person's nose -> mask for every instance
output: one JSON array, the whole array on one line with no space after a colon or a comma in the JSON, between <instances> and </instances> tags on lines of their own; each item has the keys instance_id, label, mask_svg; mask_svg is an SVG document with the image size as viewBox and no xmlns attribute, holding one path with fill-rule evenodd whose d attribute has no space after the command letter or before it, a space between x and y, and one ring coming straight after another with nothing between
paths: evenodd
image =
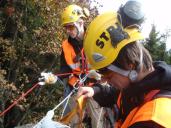
<instances>
[{"instance_id":1,"label":"person's nose","mask_svg":"<svg viewBox=\"0 0 171 128\"><path fill-rule=\"evenodd\" d=\"M70 33L70 30L68 29L65 30L67 31L65 32Z\"/></svg>"}]
</instances>

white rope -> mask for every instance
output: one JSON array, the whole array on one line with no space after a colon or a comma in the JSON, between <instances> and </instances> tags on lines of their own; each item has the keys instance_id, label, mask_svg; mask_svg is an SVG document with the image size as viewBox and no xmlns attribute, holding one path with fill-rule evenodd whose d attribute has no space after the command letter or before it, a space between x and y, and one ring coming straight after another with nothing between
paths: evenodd
<instances>
[{"instance_id":1,"label":"white rope","mask_svg":"<svg viewBox=\"0 0 171 128\"><path fill-rule=\"evenodd\" d=\"M37 123L33 128L71 128L69 126L65 125L63 125L63 124L52 120L52 119L54 115L54 111L67 100L69 99L74 92L75 91L71 91L71 93L63 100L51 110L47 112L46 116Z\"/></svg>"},{"instance_id":2,"label":"white rope","mask_svg":"<svg viewBox=\"0 0 171 128\"><path fill-rule=\"evenodd\" d=\"M52 108L53 112L55 110L64 103L67 99L71 97L71 96L75 91L75 89L71 91L69 95L56 106L55 106L53 110Z\"/></svg>"},{"instance_id":3,"label":"white rope","mask_svg":"<svg viewBox=\"0 0 171 128\"><path fill-rule=\"evenodd\" d=\"M69 102L70 96L67 100L63 110L61 118L62 117L63 117L65 111ZM83 84L85 80L86 80L88 75L84 76L81 80L81 77L79 75L80 80L79 80L79 84ZM76 83L75 81L74 87L77 83L78 85L78 80ZM76 90L80 87L76 88L73 88Z\"/></svg>"},{"instance_id":4,"label":"white rope","mask_svg":"<svg viewBox=\"0 0 171 128\"><path fill-rule=\"evenodd\" d=\"M67 107L69 102L70 97L69 97L66 102L66 103L62 112L61 118L62 118Z\"/></svg>"},{"instance_id":5,"label":"white rope","mask_svg":"<svg viewBox=\"0 0 171 128\"><path fill-rule=\"evenodd\" d=\"M97 128L101 127L100 126L99 127L100 123L103 110L103 106L100 110L100 114L97 122Z\"/></svg>"},{"instance_id":6,"label":"white rope","mask_svg":"<svg viewBox=\"0 0 171 128\"><path fill-rule=\"evenodd\" d=\"M48 111L45 117L40 120L33 128L71 128L68 126L63 124L52 120L52 119L54 115L54 111L66 101L67 101L66 105L64 106L66 107L68 103L69 99L74 92L79 88L79 86L75 88L74 88L65 99L64 99L57 105L51 110ZM85 83L83 82L87 79L87 75L75 83L75 85L79 83L80 84Z\"/></svg>"}]
</instances>

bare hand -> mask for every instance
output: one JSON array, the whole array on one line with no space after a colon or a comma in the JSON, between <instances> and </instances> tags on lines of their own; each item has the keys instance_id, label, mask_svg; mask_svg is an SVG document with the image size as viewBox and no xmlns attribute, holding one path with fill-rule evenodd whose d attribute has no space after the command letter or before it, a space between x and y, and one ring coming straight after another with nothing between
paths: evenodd
<instances>
[{"instance_id":1,"label":"bare hand","mask_svg":"<svg viewBox=\"0 0 171 128\"><path fill-rule=\"evenodd\" d=\"M77 97L83 96L83 98L93 97L92 96L94 95L94 91L92 87L80 87L77 94Z\"/></svg>"}]
</instances>

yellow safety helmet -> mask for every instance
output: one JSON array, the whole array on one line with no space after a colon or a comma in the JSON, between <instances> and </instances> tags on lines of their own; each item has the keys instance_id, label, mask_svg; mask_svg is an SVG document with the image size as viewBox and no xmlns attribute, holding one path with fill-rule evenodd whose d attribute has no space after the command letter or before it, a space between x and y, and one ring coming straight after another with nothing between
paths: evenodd
<instances>
[{"instance_id":1,"label":"yellow safety helmet","mask_svg":"<svg viewBox=\"0 0 171 128\"><path fill-rule=\"evenodd\" d=\"M128 44L135 41L139 40L144 39L144 38L137 28L133 26L131 27L123 28L121 25L121 24L118 19L118 14L113 12L107 12L96 17L90 24L86 32L84 39L84 50L89 62L92 69L98 69L103 68L110 65L117 57L121 49Z\"/></svg>"},{"instance_id":2,"label":"yellow safety helmet","mask_svg":"<svg viewBox=\"0 0 171 128\"><path fill-rule=\"evenodd\" d=\"M69 24L67 23L72 23L78 21L78 19L82 17L86 17L84 13L84 11L80 6L76 5L70 5L66 7L62 13L61 18L62 25Z\"/></svg>"}]
</instances>

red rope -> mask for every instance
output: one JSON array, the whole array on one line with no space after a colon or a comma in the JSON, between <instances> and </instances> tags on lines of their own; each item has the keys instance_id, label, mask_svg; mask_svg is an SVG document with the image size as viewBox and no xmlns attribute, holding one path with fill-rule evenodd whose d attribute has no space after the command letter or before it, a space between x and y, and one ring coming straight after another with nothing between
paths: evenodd
<instances>
[{"instance_id":1,"label":"red rope","mask_svg":"<svg viewBox=\"0 0 171 128\"><path fill-rule=\"evenodd\" d=\"M75 73L62 73L60 74L54 74L57 76L61 76L73 74Z\"/></svg>"},{"instance_id":2,"label":"red rope","mask_svg":"<svg viewBox=\"0 0 171 128\"><path fill-rule=\"evenodd\" d=\"M82 62L82 69L83 73L87 73L88 72L88 68L85 56L84 51L84 50L83 48L81 52Z\"/></svg>"},{"instance_id":3,"label":"red rope","mask_svg":"<svg viewBox=\"0 0 171 128\"><path fill-rule=\"evenodd\" d=\"M35 88L40 84L37 83L31 87L27 92L23 94L16 100L7 108L2 112L0 113L0 117L7 113L12 107L13 107L21 100L26 96ZM62 73L60 74L55 74L56 76L60 76L73 74L75 73Z\"/></svg>"},{"instance_id":4,"label":"red rope","mask_svg":"<svg viewBox=\"0 0 171 128\"><path fill-rule=\"evenodd\" d=\"M26 96L35 88L39 85L38 83L36 84L25 93L23 94L16 100L6 109L1 113L0 112L0 117L4 115L6 113L13 107L21 100Z\"/></svg>"},{"instance_id":5,"label":"red rope","mask_svg":"<svg viewBox=\"0 0 171 128\"><path fill-rule=\"evenodd\" d=\"M35 88L40 84L37 83L31 87L28 91L23 94L16 100L7 108L2 112L0 113L0 117L4 115L6 113L13 107L21 100L26 96ZM56 74L56 76L60 76L74 74L72 73L63 73L59 74Z\"/></svg>"}]
</instances>

